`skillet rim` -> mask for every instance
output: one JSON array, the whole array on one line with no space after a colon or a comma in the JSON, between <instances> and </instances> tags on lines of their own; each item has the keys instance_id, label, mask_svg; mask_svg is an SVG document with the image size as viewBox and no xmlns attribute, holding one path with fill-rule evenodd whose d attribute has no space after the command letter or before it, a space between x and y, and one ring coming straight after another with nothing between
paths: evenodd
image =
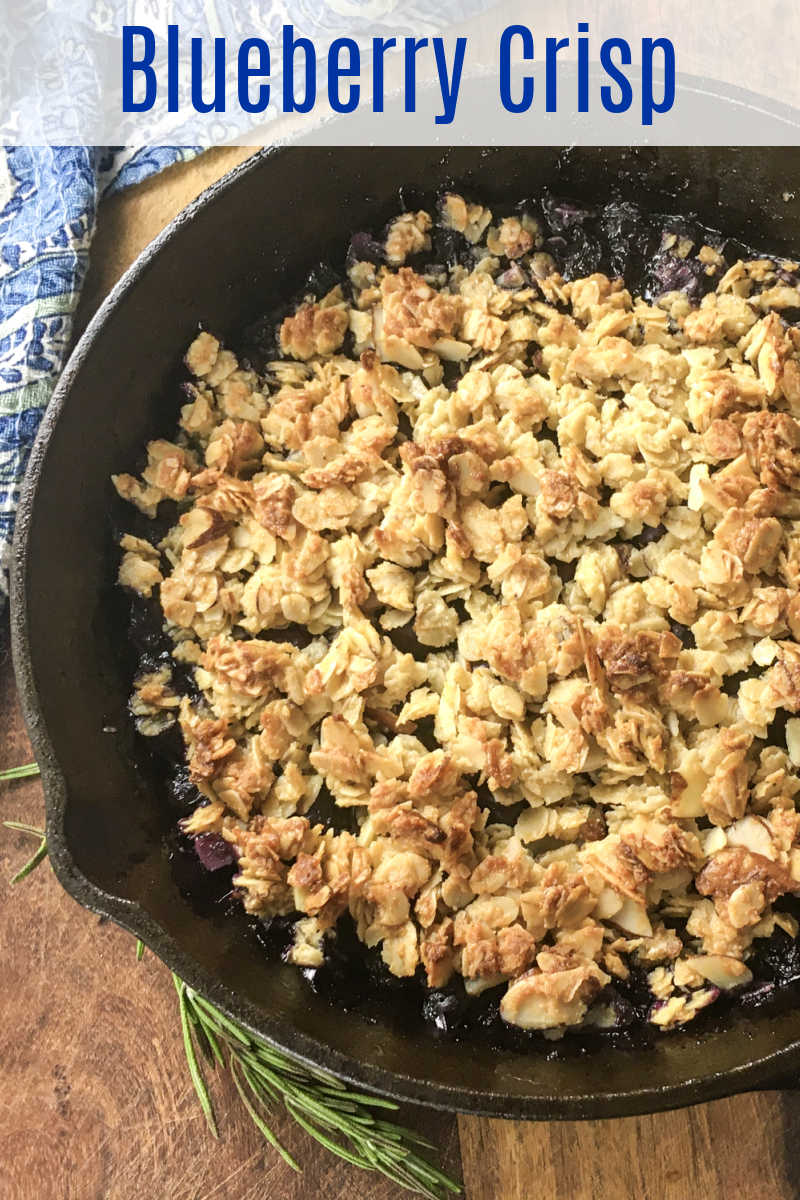
<instances>
[{"instance_id":1,"label":"skillet rim","mask_svg":"<svg viewBox=\"0 0 800 1200\"><path fill-rule=\"evenodd\" d=\"M278 142L249 156L185 207L135 259L99 307L73 349L44 414L30 457L18 505L11 566L11 649L21 707L40 770L44 793L50 863L62 887L84 907L109 918L142 940L179 977L252 1032L301 1063L328 1070L345 1081L388 1097L455 1113L514 1119L582 1119L640 1115L702 1102L750 1090L791 1086L800 1065L800 1038L786 1046L732 1068L688 1077L679 1083L566 1097L557 1094L526 1096L449 1085L404 1074L361 1061L270 1016L265 1010L238 995L192 958L139 904L102 889L80 871L70 851L65 826L67 783L57 761L44 720L35 682L29 641L27 579L29 541L38 487L43 474L48 444L82 366L92 352L96 336L158 254L206 207L219 202L245 175L302 147Z\"/></svg>"}]
</instances>

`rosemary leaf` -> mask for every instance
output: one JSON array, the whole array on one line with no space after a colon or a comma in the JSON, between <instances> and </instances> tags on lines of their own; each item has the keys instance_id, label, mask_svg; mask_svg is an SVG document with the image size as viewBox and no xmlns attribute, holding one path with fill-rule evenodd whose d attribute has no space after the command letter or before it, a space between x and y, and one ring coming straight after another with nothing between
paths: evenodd
<instances>
[{"instance_id":1,"label":"rosemary leaf","mask_svg":"<svg viewBox=\"0 0 800 1200\"><path fill-rule=\"evenodd\" d=\"M215 1062L224 1067L224 1059L219 1044L213 1031L205 1025L200 1025L204 1041L203 1049L211 1063Z\"/></svg>"},{"instance_id":2,"label":"rosemary leaf","mask_svg":"<svg viewBox=\"0 0 800 1200\"><path fill-rule=\"evenodd\" d=\"M137 939L136 946L136 958L137 962L141 961L144 955L145 949L145 945L141 939Z\"/></svg>"},{"instance_id":3,"label":"rosemary leaf","mask_svg":"<svg viewBox=\"0 0 800 1200\"><path fill-rule=\"evenodd\" d=\"M242 1053L241 1058L242 1065L246 1067L250 1073L257 1077L262 1091L270 1102L276 1104L281 1101L281 1092L276 1083L274 1072L268 1070L251 1055Z\"/></svg>"},{"instance_id":4,"label":"rosemary leaf","mask_svg":"<svg viewBox=\"0 0 800 1200\"><path fill-rule=\"evenodd\" d=\"M179 998L179 1007L184 1046L187 1061L192 1082L211 1132L215 1138L219 1136L210 1097L196 1057L189 1021L186 991L186 985L173 974L173 978Z\"/></svg>"},{"instance_id":5,"label":"rosemary leaf","mask_svg":"<svg viewBox=\"0 0 800 1200\"><path fill-rule=\"evenodd\" d=\"M279 1140L257 1111L247 1095L240 1079L240 1072L246 1081L254 1097L260 1101L260 1092L259 1088L245 1068L237 1058L236 1053L232 1049L230 1060L231 1073L238 1092L247 1111L256 1126L265 1138L281 1156L287 1164L300 1174L302 1169L295 1159L283 1146Z\"/></svg>"},{"instance_id":6,"label":"rosemary leaf","mask_svg":"<svg viewBox=\"0 0 800 1200\"><path fill-rule=\"evenodd\" d=\"M0 782L8 781L35 776L39 775L40 771L39 766L34 762L0 771Z\"/></svg>"},{"instance_id":7,"label":"rosemary leaf","mask_svg":"<svg viewBox=\"0 0 800 1200\"><path fill-rule=\"evenodd\" d=\"M435 1149L435 1145L422 1135L412 1130L399 1129L396 1125L379 1120L374 1127L381 1137L393 1141L405 1140L425 1149Z\"/></svg>"},{"instance_id":8,"label":"rosemary leaf","mask_svg":"<svg viewBox=\"0 0 800 1200\"><path fill-rule=\"evenodd\" d=\"M190 1022L190 1031L206 1061L213 1066L216 1061L224 1067L224 1060L221 1056L218 1045L212 1046L213 1034L199 1019L190 1007L187 1014Z\"/></svg>"},{"instance_id":9,"label":"rosemary leaf","mask_svg":"<svg viewBox=\"0 0 800 1200\"><path fill-rule=\"evenodd\" d=\"M15 875L11 877L10 883L14 885L26 878L44 860L47 855L47 844L44 838L35 852L19 871Z\"/></svg>"},{"instance_id":10,"label":"rosemary leaf","mask_svg":"<svg viewBox=\"0 0 800 1200\"><path fill-rule=\"evenodd\" d=\"M191 1006L196 1010L198 1008L212 1018L221 1028L220 1032L225 1031L232 1037L248 1047L251 1040L244 1030L192 990L188 989L191 1001Z\"/></svg>"},{"instance_id":11,"label":"rosemary leaf","mask_svg":"<svg viewBox=\"0 0 800 1200\"><path fill-rule=\"evenodd\" d=\"M29 824L29 823L11 820L7 820L2 823L7 828L22 832L41 838L45 838L45 832L40 828Z\"/></svg>"},{"instance_id":12,"label":"rosemary leaf","mask_svg":"<svg viewBox=\"0 0 800 1200\"><path fill-rule=\"evenodd\" d=\"M371 1108L380 1108L392 1111L396 1111L398 1107L396 1103L384 1097L358 1092L350 1095L360 1105L367 1106ZM324 1088L325 1085L320 1085Z\"/></svg>"},{"instance_id":13,"label":"rosemary leaf","mask_svg":"<svg viewBox=\"0 0 800 1200\"><path fill-rule=\"evenodd\" d=\"M11 878L10 883L14 885L28 876L44 859L47 855L47 843L44 831L26 823L14 821L3 821L3 825L7 828L40 838L40 844L34 853L19 871Z\"/></svg>"},{"instance_id":14,"label":"rosemary leaf","mask_svg":"<svg viewBox=\"0 0 800 1200\"><path fill-rule=\"evenodd\" d=\"M288 1101L286 1106L295 1121L312 1137L332 1153L352 1165L359 1167L364 1167L363 1154L361 1159L356 1155L349 1152L344 1146L332 1140L320 1129L319 1125L312 1124L295 1105ZM370 1169L377 1163L376 1159L369 1162ZM367 1155L368 1160L371 1155Z\"/></svg>"}]
</instances>

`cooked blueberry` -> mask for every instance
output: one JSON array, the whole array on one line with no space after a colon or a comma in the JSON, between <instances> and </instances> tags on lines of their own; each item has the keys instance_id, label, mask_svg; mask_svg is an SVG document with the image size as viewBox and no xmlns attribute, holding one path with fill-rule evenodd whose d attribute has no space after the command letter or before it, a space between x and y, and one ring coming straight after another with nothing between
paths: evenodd
<instances>
[{"instance_id":1,"label":"cooked blueberry","mask_svg":"<svg viewBox=\"0 0 800 1200\"><path fill-rule=\"evenodd\" d=\"M569 201L548 196L543 201L543 207L548 225L553 232L559 234L579 226L595 215L595 211Z\"/></svg>"},{"instance_id":2,"label":"cooked blueberry","mask_svg":"<svg viewBox=\"0 0 800 1200\"><path fill-rule=\"evenodd\" d=\"M276 916L254 922L254 929L257 940L266 952L270 959L279 959L283 957L293 942L294 928L298 914L297 913L285 916Z\"/></svg>"},{"instance_id":3,"label":"cooked blueberry","mask_svg":"<svg viewBox=\"0 0 800 1200\"><path fill-rule=\"evenodd\" d=\"M350 241L347 257L348 264L359 261L366 261L376 264L384 263L385 255L383 247L373 236L365 232L360 232L353 235Z\"/></svg>"},{"instance_id":4,"label":"cooked blueberry","mask_svg":"<svg viewBox=\"0 0 800 1200\"><path fill-rule=\"evenodd\" d=\"M215 871L234 864L236 857L232 846L216 833L202 833L194 837L194 849L203 866L209 871Z\"/></svg>"},{"instance_id":5,"label":"cooked blueberry","mask_svg":"<svg viewBox=\"0 0 800 1200\"><path fill-rule=\"evenodd\" d=\"M603 211L600 222L600 229L608 247L607 257L609 269L612 275L626 275L632 267L638 270L647 251L652 236L640 209L632 203L619 201L608 205Z\"/></svg>"},{"instance_id":6,"label":"cooked blueberry","mask_svg":"<svg viewBox=\"0 0 800 1200\"><path fill-rule=\"evenodd\" d=\"M696 647L695 637L690 628L674 620L669 619L669 627L674 636L678 638L686 649L692 649Z\"/></svg>"},{"instance_id":7,"label":"cooked blueberry","mask_svg":"<svg viewBox=\"0 0 800 1200\"><path fill-rule=\"evenodd\" d=\"M422 1012L424 1020L435 1028L438 1033L445 1035L454 1035L462 1024L467 1004L467 999L463 989L459 993L453 992L430 991L423 1001Z\"/></svg>"},{"instance_id":8,"label":"cooked blueberry","mask_svg":"<svg viewBox=\"0 0 800 1200\"><path fill-rule=\"evenodd\" d=\"M516 290L522 288L528 284L526 277L518 263L513 263L509 268L497 276L496 281L499 286L509 290Z\"/></svg>"},{"instance_id":9,"label":"cooked blueberry","mask_svg":"<svg viewBox=\"0 0 800 1200\"><path fill-rule=\"evenodd\" d=\"M790 984L800 980L800 943L779 929L768 939L758 939L755 944L755 948L750 965L755 976L780 985Z\"/></svg>"},{"instance_id":10,"label":"cooked blueberry","mask_svg":"<svg viewBox=\"0 0 800 1200\"><path fill-rule=\"evenodd\" d=\"M790 715L786 709L780 708L776 711L776 715L767 727L767 739L770 744L786 747L786 726Z\"/></svg>"},{"instance_id":11,"label":"cooked blueberry","mask_svg":"<svg viewBox=\"0 0 800 1200\"><path fill-rule=\"evenodd\" d=\"M580 228L575 228L570 234L562 259L562 273L566 279L571 280L592 274L599 270L602 264L603 252L598 239L586 233Z\"/></svg>"},{"instance_id":12,"label":"cooked blueberry","mask_svg":"<svg viewBox=\"0 0 800 1200\"><path fill-rule=\"evenodd\" d=\"M455 264L461 264L465 265L471 262L473 258L471 245L464 237L455 230L447 227L435 227L431 233L432 253L436 260L451 266Z\"/></svg>"},{"instance_id":13,"label":"cooked blueberry","mask_svg":"<svg viewBox=\"0 0 800 1200\"><path fill-rule=\"evenodd\" d=\"M180 816L187 816L198 806L207 802L196 786L192 783L187 769L182 766L177 770L171 773L166 782L166 789L171 805Z\"/></svg>"},{"instance_id":14,"label":"cooked blueberry","mask_svg":"<svg viewBox=\"0 0 800 1200\"><path fill-rule=\"evenodd\" d=\"M660 251L654 258L646 276L644 292L646 298L656 298L663 294L675 291L683 292L691 301L698 303L708 288L709 282L704 265L694 257L681 258L669 251Z\"/></svg>"},{"instance_id":15,"label":"cooked blueberry","mask_svg":"<svg viewBox=\"0 0 800 1200\"><path fill-rule=\"evenodd\" d=\"M617 1030L630 1027L636 1021L637 1017L636 1011L632 1003L617 992L614 992L611 1001L614 1012L615 1021L614 1028Z\"/></svg>"},{"instance_id":16,"label":"cooked blueberry","mask_svg":"<svg viewBox=\"0 0 800 1200\"><path fill-rule=\"evenodd\" d=\"M656 526L644 526L642 532L631 539L631 543L638 548L642 548L660 540L667 532L663 523Z\"/></svg>"}]
</instances>

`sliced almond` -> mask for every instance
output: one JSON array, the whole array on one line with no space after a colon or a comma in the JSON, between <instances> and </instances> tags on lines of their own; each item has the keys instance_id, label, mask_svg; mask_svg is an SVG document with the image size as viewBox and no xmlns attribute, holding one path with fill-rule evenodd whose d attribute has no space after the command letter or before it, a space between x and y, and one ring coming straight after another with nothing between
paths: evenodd
<instances>
[{"instance_id":1,"label":"sliced almond","mask_svg":"<svg viewBox=\"0 0 800 1200\"><path fill-rule=\"evenodd\" d=\"M685 960L687 965L714 986L724 990L734 988L750 982L753 978L752 973L744 963L733 957L722 955L701 955L689 957Z\"/></svg>"}]
</instances>

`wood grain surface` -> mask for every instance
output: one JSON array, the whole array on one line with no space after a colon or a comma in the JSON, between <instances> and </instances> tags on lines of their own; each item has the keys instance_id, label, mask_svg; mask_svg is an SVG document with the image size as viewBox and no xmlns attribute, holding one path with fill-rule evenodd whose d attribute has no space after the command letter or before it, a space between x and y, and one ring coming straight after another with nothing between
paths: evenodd
<instances>
[{"instance_id":1,"label":"wood grain surface","mask_svg":"<svg viewBox=\"0 0 800 1200\"><path fill-rule=\"evenodd\" d=\"M174 991L167 971L150 953L137 965L131 936L81 909L60 888L46 864L12 891L6 882L34 848L28 837L2 829L0 840L0 1200L397 1200L406 1194L381 1179L358 1172L330 1157L278 1113L274 1127L305 1165L297 1177L252 1129L225 1075L212 1079L222 1137L216 1143L207 1131L185 1070ZM444 1117L406 1108L401 1115L436 1141L446 1166L463 1176L467 1200L724 1200L795 1200L800 1197L800 1098L791 1093L761 1093L656 1116L603 1122L534 1124ZM110 199L102 207L78 323L82 326L127 264L190 199L249 153L242 149L214 150ZM30 760L31 754L16 700L5 628L0 630L0 716L5 734L0 753L0 769ZM0 786L0 818L43 822L41 784L30 780Z\"/></svg>"}]
</instances>

